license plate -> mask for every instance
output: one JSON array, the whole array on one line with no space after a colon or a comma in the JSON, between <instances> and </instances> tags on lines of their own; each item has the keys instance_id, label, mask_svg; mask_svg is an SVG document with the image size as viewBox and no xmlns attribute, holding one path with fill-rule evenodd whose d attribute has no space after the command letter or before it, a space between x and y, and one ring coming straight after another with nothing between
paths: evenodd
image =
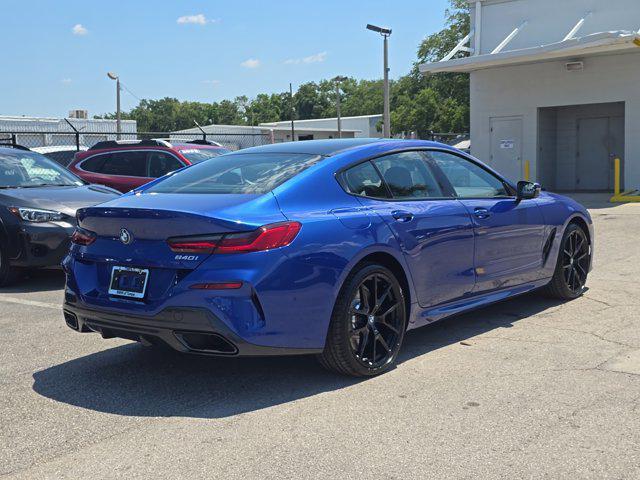
<instances>
[{"instance_id":1,"label":"license plate","mask_svg":"<svg viewBox=\"0 0 640 480\"><path fill-rule=\"evenodd\" d=\"M117 296L140 299L144 297L146 290L149 274L149 270L129 267L118 266L114 266L112 270L110 286L108 294Z\"/></svg>"}]
</instances>

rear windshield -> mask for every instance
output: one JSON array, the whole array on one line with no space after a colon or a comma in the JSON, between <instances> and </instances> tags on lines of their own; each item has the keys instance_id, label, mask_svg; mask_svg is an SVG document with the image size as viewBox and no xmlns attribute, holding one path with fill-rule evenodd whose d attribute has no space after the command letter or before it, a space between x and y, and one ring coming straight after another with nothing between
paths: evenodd
<instances>
[{"instance_id":1,"label":"rear windshield","mask_svg":"<svg viewBox=\"0 0 640 480\"><path fill-rule=\"evenodd\" d=\"M146 192L165 193L197 193L220 194L262 194L270 191L278 186L319 161L322 157L318 155L266 153L240 154L219 156L177 172L149 188Z\"/></svg>"},{"instance_id":2,"label":"rear windshield","mask_svg":"<svg viewBox=\"0 0 640 480\"><path fill-rule=\"evenodd\" d=\"M231 152L226 149L222 148L216 149L206 149L190 148L186 149L180 150L180 153L189 160L192 164L199 163L205 160L221 155L226 154Z\"/></svg>"}]
</instances>

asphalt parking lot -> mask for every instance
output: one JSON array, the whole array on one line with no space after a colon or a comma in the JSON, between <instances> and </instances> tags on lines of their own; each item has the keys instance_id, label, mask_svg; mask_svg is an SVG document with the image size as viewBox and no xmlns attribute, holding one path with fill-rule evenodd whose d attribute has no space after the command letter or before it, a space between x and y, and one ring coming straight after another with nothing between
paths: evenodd
<instances>
[{"instance_id":1,"label":"asphalt parking lot","mask_svg":"<svg viewBox=\"0 0 640 480\"><path fill-rule=\"evenodd\" d=\"M588 281L589 291L580 299L562 304L531 294L409 333L397 368L380 377L364 381L338 377L321 369L312 358L208 359L157 351L130 342L77 334L65 327L60 308L63 284L61 272L41 272L24 283L0 291L0 475L9 478L294 478L484 478L554 478L640 479L640 288L640 204L612 206L594 197L583 198L594 216L597 239L595 269Z\"/></svg>"}]
</instances>

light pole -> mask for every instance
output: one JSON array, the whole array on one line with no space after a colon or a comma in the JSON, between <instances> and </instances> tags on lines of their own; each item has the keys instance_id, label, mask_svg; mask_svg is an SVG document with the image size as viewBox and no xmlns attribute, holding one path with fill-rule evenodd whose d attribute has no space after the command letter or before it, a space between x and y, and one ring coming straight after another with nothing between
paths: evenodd
<instances>
[{"instance_id":1,"label":"light pole","mask_svg":"<svg viewBox=\"0 0 640 480\"><path fill-rule=\"evenodd\" d=\"M338 138L342 138L341 110L340 84L340 82L345 82L348 78L344 76L337 76L332 80L335 82L336 94L337 121L338 134Z\"/></svg>"},{"instance_id":2,"label":"light pole","mask_svg":"<svg viewBox=\"0 0 640 480\"><path fill-rule=\"evenodd\" d=\"M112 72L108 72L107 75L109 78L116 81L116 115L117 125L116 123L117 139L119 140L121 136L121 115L120 92L120 81L119 76Z\"/></svg>"},{"instance_id":3,"label":"light pole","mask_svg":"<svg viewBox=\"0 0 640 480\"><path fill-rule=\"evenodd\" d=\"M295 112L294 107L293 94L292 83L290 83L290 110L291 120L290 118L291 126L291 141L294 142L295 140L295 133L294 112Z\"/></svg>"},{"instance_id":4,"label":"light pole","mask_svg":"<svg viewBox=\"0 0 640 480\"><path fill-rule=\"evenodd\" d=\"M388 51L388 37L393 33L391 29L368 24L366 27L367 29L378 33L383 36L384 40L384 100L383 123L383 135L386 139L391 137L390 118L390 103L389 80Z\"/></svg>"}]
</instances>

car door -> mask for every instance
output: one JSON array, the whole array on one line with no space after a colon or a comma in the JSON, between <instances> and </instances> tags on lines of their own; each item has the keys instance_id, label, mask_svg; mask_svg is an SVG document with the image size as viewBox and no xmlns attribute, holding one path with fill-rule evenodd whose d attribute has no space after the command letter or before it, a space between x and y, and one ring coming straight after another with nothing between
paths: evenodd
<instances>
[{"instance_id":1,"label":"car door","mask_svg":"<svg viewBox=\"0 0 640 480\"><path fill-rule=\"evenodd\" d=\"M541 278L543 259L543 248L546 230L541 210L535 199L518 201L513 188L490 171L472 160L452 152L432 150L426 153L435 162L451 185L457 199L466 207L473 221L475 232L475 250L476 292L482 292L521 284Z\"/></svg>"},{"instance_id":2,"label":"car door","mask_svg":"<svg viewBox=\"0 0 640 480\"><path fill-rule=\"evenodd\" d=\"M108 185L113 187L124 193L125 193L153 180L148 177L147 168L147 151L141 150L129 150L127 151L115 151L111 153L102 166L100 173L108 178Z\"/></svg>"},{"instance_id":3,"label":"car door","mask_svg":"<svg viewBox=\"0 0 640 480\"><path fill-rule=\"evenodd\" d=\"M431 167L419 150L392 154L359 164L344 172L343 184L347 190L356 195L361 203L377 213L391 229L400 246L409 267L420 306L432 306L459 298L472 291L474 286L473 251L473 224L465 207L445 191L445 187L434 174Z\"/></svg>"},{"instance_id":4,"label":"car door","mask_svg":"<svg viewBox=\"0 0 640 480\"><path fill-rule=\"evenodd\" d=\"M147 166L148 170L147 177L151 179L155 179L163 176L169 173L184 167L184 164L174 156L166 152L158 151L148 151Z\"/></svg>"}]
</instances>

